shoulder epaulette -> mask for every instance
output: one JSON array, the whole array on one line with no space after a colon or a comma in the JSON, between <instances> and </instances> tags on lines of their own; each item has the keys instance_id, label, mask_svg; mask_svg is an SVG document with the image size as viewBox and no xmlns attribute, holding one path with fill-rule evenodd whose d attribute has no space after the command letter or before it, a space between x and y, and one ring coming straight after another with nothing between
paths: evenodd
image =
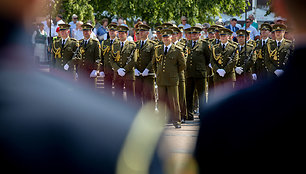
<instances>
[{"instance_id":1,"label":"shoulder epaulette","mask_svg":"<svg viewBox=\"0 0 306 174\"><path fill-rule=\"evenodd\" d=\"M74 38L70 38L71 40L76 41L78 40Z\"/></svg>"},{"instance_id":2,"label":"shoulder epaulette","mask_svg":"<svg viewBox=\"0 0 306 174\"><path fill-rule=\"evenodd\" d=\"M175 48L181 50L179 51L183 51L184 50L180 47L176 45L175 44Z\"/></svg>"},{"instance_id":3,"label":"shoulder epaulette","mask_svg":"<svg viewBox=\"0 0 306 174\"><path fill-rule=\"evenodd\" d=\"M159 48L163 45L158 45L154 47L156 48L155 49Z\"/></svg>"},{"instance_id":4,"label":"shoulder epaulette","mask_svg":"<svg viewBox=\"0 0 306 174\"><path fill-rule=\"evenodd\" d=\"M293 42L290 40L284 39L284 41L291 44Z\"/></svg>"},{"instance_id":5,"label":"shoulder epaulette","mask_svg":"<svg viewBox=\"0 0 306 174\"><path fill-rule=\"evenodd\" d=\"M95 42L99 42L99 40L97 39L91 39Z\"/></svg>"},{"instance_id":6,"label":"shoulder epaulette","mask_svg":"<svg viewBox=\"0 0 306 174\"><path fill-rule=\"evenodd\" d=\"M231 46L236 49L236 48L239 46L233 43L230 43L229 41L228 45Z\"/></svg>"}]
</instances>

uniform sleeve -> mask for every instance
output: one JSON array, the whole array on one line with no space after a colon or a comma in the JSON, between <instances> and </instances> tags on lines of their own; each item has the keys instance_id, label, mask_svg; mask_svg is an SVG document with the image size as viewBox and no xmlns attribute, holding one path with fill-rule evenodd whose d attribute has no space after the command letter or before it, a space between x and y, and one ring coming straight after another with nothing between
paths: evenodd
<instances>
[{"instance_id":1,"label":"uniform sleeve","mask_svg":"<svg viewBox=\"0 0 306 174\"><path fill-rule=\"evenodd\" d=\"M257 51L253 50L249 53L253 55L249 55L248 58L247 62L245 63L243 68L245 69L243 70L248 70L252 68L254 66L256 59L256 52Z\"/></svg>"},{"instance_id":2,"label":"uniform sleeve","mask_svg":"<svg viewBox=\"0 0 306 174\"><path fill-rule=\"evenodd\" d=\"M146 67L146 69L147 69L151 72L153 70L152 65L152 61L154 54L155 50L154 52L155 44L152 43L152 45L153 45L151 50L150 55L151 60Z\"/></svg>"},{"instance_id":3,"label":"uniform sleeve","mask_svg":"<svg viewBox=\"0 0 306 174\"><path fill-rule=\"evenodd\" d=\"M178 51L178 70L179 72L183 71L186 67L186 62L183 54L182 51Z\"/></svg>"},{"instance_id":4,"label":"uniform sleeve","mask_svg":"<svg viewBox=\"0 0 306 174\"><path fill-rule=\"evenodd\" d=\"M129 61L124 67L124 68L126 71L127 72L132 71L135 66L135 62L136 62L134 54L136 47L136 45L134 44L130 47L132 47L131 51L132 50L130 55L129 56L128 61Z\"/></svg>"},{"instance_id":5,"label":"uniform sleeve","mask_svg":"<svg viewBox=\"0 0 306 174\"><path fill-rule=\"evenodd\" d=\"M239 58L238 50L235 48L234 51L230 57L231 58L230 61L229 60L227 64L224 68L224 70L227 72L225 73L229 73L232 72L236 65Z\"/></svg>"},{"instance_id":6,"label":"uniform sleeve","mask_svg":"<svg viewBox=\"0 0 306 174\"><path fill-rule=\"evenodd\" d=\"M211 54L210 58L210 62L212 66L214 74L215 73L216 73L217 70L221 68L219 66L217 60L215 60L215 57L213 55L214 47L210 53Z\"/></svg>"},{"instance_id":7,"label":"uniform sleeve","mask_svg":"<svg viewBox=\"0 0 306 174\"><path fill-rule=\"evenodd\" d=\"M110 64L115 71L116 71L120 68L117 64L114 59L116 58L113 56L117 56L114 54L114 50L111 49L109 54Z\"/></svg>"},{"instance_id":8,"label":"uniform sleeve","mask_svg":"<svg viewBox=\"0 0 306 174\"><path fill-rule=\"evenodd\" d=\"M100 67L101 57L101 47L99 42L96 42L95 50L94 55L94 60L95 58L94 63L94 70L99 70L98 68Z\"/></svg>"},{"instance_id":9,"label":"uniform sleeve","mask_svg":"<svg viewBox=\"0 0 306 174\"><path fill-rule=\"evenodd\" d=\"M268 49L265 49L265 53L264 62L266 66L268 71L272 73L275 73L273 72L277 69L274 65L270 57Z\"/></svg>"},{"instance_id":10,"label":"uniform sleeve","mask_svg":"<svg viewBox=\"0 0 306 174\"><path fill-rule=\"evenodd\" d=\"M155 46L153 53L153 57L151 63L152 61L152 68L155 73L157 72L157 66L156 57L157 53L157 49Z\"/></svg>"}]
</instances>

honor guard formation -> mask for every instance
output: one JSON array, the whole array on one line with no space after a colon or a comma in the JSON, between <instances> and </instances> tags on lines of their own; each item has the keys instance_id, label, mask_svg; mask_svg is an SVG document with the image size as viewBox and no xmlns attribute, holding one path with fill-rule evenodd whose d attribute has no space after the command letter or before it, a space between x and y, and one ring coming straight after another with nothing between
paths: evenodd
<instances>
[{"instance_id":1,"label":"honor guard formation","mask_svg":"<svg viewBox=\"0 0 306 174\"><path fill-rule=\"evenodd\" d=\"M167 22L157 26L150 26L140 21L131 29L125 24L110 23L105 29L107 33L104 37L92 37L94 27L90 24L84 24L80 26L83 33L83 38L79 40L69 37L70 24L59 24L59 38L54 39L52 46L52 66L51 71L64 73L82 84L129 102L135 102L139 107L149 102L156 102L156 106L151 112L158 111L168 115L169 122L177 128L181 128L181 124L188 120L194 120L194 115L206 107L208 103L219 97L224 97L227 93L247 88L260 81L281 76L285 70L288 60L293 51L293 41L284 38L288 30L287 26L281 23L273 24L264 23L259 27L260 35L252 30L247 21L247 30L230 25L224 26L218 23L210 26L209 24L192 26L177 25ZM238 22L235 18L230 21ZM160 108L167 108L166 111ZM153 37L149 36L153 32Z\"/></svg>"}]
</instances>

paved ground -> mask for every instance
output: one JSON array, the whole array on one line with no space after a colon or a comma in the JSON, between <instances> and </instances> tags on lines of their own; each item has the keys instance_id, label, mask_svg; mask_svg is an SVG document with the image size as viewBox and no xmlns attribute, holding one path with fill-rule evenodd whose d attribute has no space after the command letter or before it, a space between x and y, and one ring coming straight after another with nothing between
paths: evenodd
<instances>
[{"instance_id":1,"label":"paved ground","mask_svg":"<svg viewBox=\"0 0 306 174\"><path fill-rule=\"evenodd\" d=\"M182 124L182 128L180 129L175 129L173 125L171 124L167 124L165 128L165 132L164 136L163 141L168 147L168 149L170 152L170 157L173 169L174 170L170 173L176 173L181 169L188 158L190 158L194 150L200 124L200 121L197 116L196 116L194 121L188 121L184 124Z\"/></svg>"}]
</instances>

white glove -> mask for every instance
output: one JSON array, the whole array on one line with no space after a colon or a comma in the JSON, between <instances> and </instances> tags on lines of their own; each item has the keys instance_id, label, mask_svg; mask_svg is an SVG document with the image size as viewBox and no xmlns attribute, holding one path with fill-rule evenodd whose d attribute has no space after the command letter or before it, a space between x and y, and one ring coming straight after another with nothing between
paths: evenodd
<instances>
[{"instance_id":1,"label":"white glove","mask_svg":"<svg viewBox=\"0 0 306 174\"><path fill-rule=\"evenodd\" d=\"M140 71L137 69L135 69L135 73L134 71L135 76L140 76Z\"/></svg>"},{"instance_id":2,"label":"white glove","mask_svg":"<svg viewBox=\"0 0 306 174\"><path fill-rule=\"evenodd\" d=\"M212 66L210 62L208 66L212 69Z\"/></svg>"},{"instance_id":3,"label":"white glove","mask_svg":"<svg viewBox=\"0 0 306 174\"><path fill-rule=\"evenodd\" d=\"M98 74L103 78L105 77L105 73L102 71Z\"/></svg>"},{"instance_id":4,"label":"white glove","mask_svg":"<svg viewBox=\"0 0 306 174\"><path fill-rule=\"evenodd\" d=\"M243 71L243 68L241 67L236 67L235 70L237 74L241 75Z\"/></svg>"},{"instance_id":5,"label":"white glove","mask_svg":"<svg viewBox=\"0 0 306 174\"><path fill-rule=\"evenodd\" d=\"M218 69L217 72L221 77L224 77L226 73L224 69Z\"/></svg>"},{"instance_id":6,"label":"white glove","mask_svg":"<svg viewBox=\"0 0 306 174\"><path fill-rule=\"evenodd\" d=\"M76 73L75 76L76 79L78 79L78 73Z\"/></svg>"},{"instance_id":7,"label":"white glove","mask_svg":"<svg viewBox=\"0 0 306 174\"><path fill-rule=\"evenodd\" d=\"M284 71L280 69L275 70L274 72L278 77L284 73Z\"/></svg>"},{"instance_id":8,"label":"white glove","mask_svg":"<svg viewBox=\"0 0 306 174\"><path fill-rule=\"evenodd\" d=\"M69 67L69 65L67 64L64 65L64 70L68 71Z\"/></svg>"},{"instance_id":9,"label":"white glove","mask_svg":"<svg viewBox=\"0 0 306 174\"><path fill-rule=\"evenodd\" d=\"M145 76L143 77L148 76L149 72L149 70L147 69L145 69L142 74L142 76Z\"/></svg>"},{"instance_id":10,"label":"white glove","mask_svg":"<svg viewBox=\"0 0 306 174\"><path fill-rule=\"evenodd\" d=\"M255 82L257 79L257 75L256 74L252 74L252 77Z\"/></svg>"},{"instance_id":11,"label":"white glove","mask_svg":"<svg viewBox=\"0 0 306 174\"><path fill-rule=\"evenodd\" d=\"M97 77L97 71L95 70L93 70L90 75L90 78L94 78Z\"/></svg>"},{"instance_id":12,"label":"white glove","mask_svg":"<svg viewBox=\"0 0 306 174\"><path fill-rule=\"evenodd\" d=\"M123 68L119 68L117 71L119 75L123 77L124 75L125 77L125 69Z\"/></svg>"}]
</instances>

